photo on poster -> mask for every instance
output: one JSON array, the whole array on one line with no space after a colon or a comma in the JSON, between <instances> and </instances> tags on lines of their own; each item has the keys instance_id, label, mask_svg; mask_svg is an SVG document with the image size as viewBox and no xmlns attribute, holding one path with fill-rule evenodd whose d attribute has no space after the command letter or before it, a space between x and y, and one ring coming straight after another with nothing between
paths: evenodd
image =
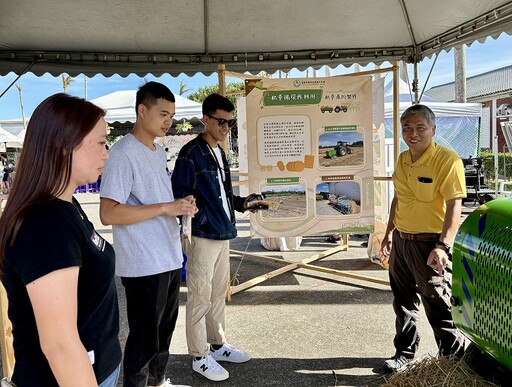
<instances>
[{"instance_id":1,"label":"photo on poster","mask_svg":"<svg viewBox=\"0 0 512 387\"><path fill-rule=\"evenodd\" d=\"M320 134L318 141L318 160L321 168L336 168L349 166L354 167L363 165L364 161L364 142L362 133L354 131L334 131Z\"/></svg>"},{"instance_id":2,"label":"photo on poster","mask_svg":"<svg viewBox=\"0 0 512 387\"><path fill-rule=\"evenodd\" d=\"M339 181L337 182L322 182L316 185L316 214L319 218L324 216L329 217L343 215L343 216L352 215L358 215L361 211L361 188L359 183L355 181Z\"/></svg>"},{"instance_id":3,"label":"photo on poster","mask_svg":"<svg viewBox=\"0 0 512 387\"><path fill-rule=\"evenodd\" d=\"M261 192L264 197L266 202L268 202L270 207L268 211L261 211L260 213L263 219L292 219L305 218L307 214L307 208L306 187L302 184L295 184L291 185L269 185L262 187Z\"/></svg>"}]
</instances>

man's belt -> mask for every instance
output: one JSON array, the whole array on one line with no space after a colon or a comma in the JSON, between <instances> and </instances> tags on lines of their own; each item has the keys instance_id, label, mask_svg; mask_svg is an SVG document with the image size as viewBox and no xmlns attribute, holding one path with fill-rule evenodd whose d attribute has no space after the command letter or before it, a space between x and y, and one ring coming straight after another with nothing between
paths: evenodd
<instances>
[{"instance_id":1,"label":"man's belt","mask_svg":"<svg viewBox=\"0 0 512 387\"><path fill-rule=\"evenodd\" d=\"M438 241L440 237L440 234L434 233L421 233L411 234L403 232L399 232L400 237L405 240L427 241Z\"/></svg>"}]
</instances>

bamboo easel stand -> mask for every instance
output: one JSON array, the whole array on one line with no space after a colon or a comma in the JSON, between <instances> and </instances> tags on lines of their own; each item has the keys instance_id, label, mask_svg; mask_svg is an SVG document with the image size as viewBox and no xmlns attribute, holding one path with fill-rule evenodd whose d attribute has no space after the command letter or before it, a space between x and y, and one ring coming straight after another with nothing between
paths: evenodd
<instances>
[{"instance_id":1,"label":"bamboo easel stand","mask_svg":"<svg viewBox=\"0 0 512 387\"><path fill-rule=\"evenodd\" d=\"M231 297L229 296L248 289L267 280L287 272L299 269L307 269L326 273L363 281L384 285L389 285L389 281L373 277L361 275L345 271L321 267L309 264L310 263L326 257L341 251L348 251L348 237L345 233L343 236L343 244L306 258L298 262L275 258L267 256L252 254L235 250L230 250L231 254L258 259L264 261L282 264L285 266L237 285L229 287L228 294L228 301Z\"/></svg>"}]
</instances>

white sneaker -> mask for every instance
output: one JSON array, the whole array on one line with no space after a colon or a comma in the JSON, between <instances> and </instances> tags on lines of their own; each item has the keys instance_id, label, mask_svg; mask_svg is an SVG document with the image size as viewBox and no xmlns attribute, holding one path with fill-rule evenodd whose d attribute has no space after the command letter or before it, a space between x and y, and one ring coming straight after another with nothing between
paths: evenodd
<instances>
[{"instance_id":1,"label":"white sneaker","mask_svg":"<svg viewBox=\"0 0 512 387\"><path fill-rule=\"evenodd\" d=\"M157 386L158 387L176 387L178 386L174 386L171 382L170 379L166 379L166 382L165 380L164 384ZM148 385L147 387L153 387L149 385Z\"/></svg>"},{"instance_id":2,"label":"white sneaker","mask_svg":"<svg viewBox=\"0 0 512 387\"><path fill-rule=\"evenodd\" d=\"M213 358L217 361L223 361L235 363L243 363L251 359L251 355L247 352L236 348L226 343L219 349L214 351L211 347L210 353Z\"/></svg>"},{"instance_id":3,"label":"white sneaker","mask_svg":"<svg viewBox=\"0 0 512 387\"><path fill-rule=\"evenodd\" d=\"M229 372L216 362L214 358L209 354L208 355L198 360L194 359L192 365L193 370L197 372L205 377L210 380L215 381L221 381L225 380L229 378Z\"/></svg>"}]
</instances>

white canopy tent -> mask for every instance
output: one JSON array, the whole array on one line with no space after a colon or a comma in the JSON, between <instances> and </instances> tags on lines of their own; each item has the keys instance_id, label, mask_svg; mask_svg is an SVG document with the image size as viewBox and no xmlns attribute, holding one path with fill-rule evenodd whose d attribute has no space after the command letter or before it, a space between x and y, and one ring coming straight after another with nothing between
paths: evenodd
<instances>
[{"instance_id":1,"label":"white canopy tent","mask_svg":"<svg viewBox=\"0 0 512 387\"><path fill-rule=\"evenodd\" d=\"M111 0L70 1L66 0L3 0L0 15L0 75L14 72L20 75L29 71L37 75L46 73L93 76L97 74L125 76L132 73L143 75L211 73L225 69L239 73L299 69L313 67L376 63L401 60L415 64L415 80L418 64L424 58L451 48L507 33L512 35L512 0L495 0L491 2L476 0L369 0L362 1L344 0L295 0L261 0L256 3L242 0L153 0L150 5L141 1L122 2ZM224 77L219 76L219 86L222 91Z\"/></svg>"},{"instance_id":2,"label":"white canopy tent","mask_svg":"<svg viewBox=\"0 0 512 387\"><path fill-rule=\"evenodd\" d=\"M106 121L110 123L117 122L123 123L128 122L135 123L136 113L135 108L136 94L137 90L124 90L122 91L117 91L91 100L91 102L104 109L107 111L105 118ZM176 112L174 119L176 122L184 119L189 120L195 118L200 119L202 116L202 105L199 103L175 94L176 104L175 102Z\"/></svg>"},{"instance_id":3,"label":"white canopy tent","mask_svg":"<svg viewBox=\"0 0 512 387\"><path fill-rule=\"evenodd\" d=\"M429 107L436 114L436 133L434 139L437 143L452 149L456 152L463 158L473 157L477 155L479 142L478 141L479 135L480 119L482 112L482 105L479 103L454 103L438 101L428 97L423 97L421 103ZM392 81L384 87L386 138L393 138L393 106ZM407 83L400 79L399 82L399 116L409 107L413 104ZM406 144L400 138L401 150L406 150Z\"/></svg>"},{"instance_id":4,"label":"white canopy tent","mask_svg":"<svg viewBox=\"0 0 512 387\"><path fill-rule=\"evenodd\" d=\"M8 148L12 148L19 149L23 147L23 139L22 139L15 135L9 132L0 126L0 152L5 153L7 152Z\"/></svg>"},{"instance_id":5,"label":"white canopy tent","mask_svg":"<svg viewBox=\"0 0 512 387\"><path fill-rule=\"evenodd\" d=\"M124 124L131 129L136 118L135 107L136 94L137 90L123 90L110 93L90 101L107 111L105 119L108 123L113 124L117 123ZM202 117L202 105L196 102L175 94L176 104L176 113L173 120L173 126L184 120L189 121L193 127L202 127L200 120ZM19 119L0 121L0 125L5 122L11 133L17 133L18 138L23 139L26 131L21 118ZM115 131L112 133L123 134L129 130L125 129L119 132ZM115 127L124 125L113 125Z\"/></svg>"},{"instance_id":6,"label":"white canopy tent","mask_svg":"<svg viewBox=\"0 0 512 387\"><path fill-rule=\"evenodd\" d=\"M67 0L3 0L0 15L0 76L12 71L19 74L29 71L39 75L49 72L55 75L66 73L75 76L80 73L90 76L100 73L104 75L136 73L140 75L169 73L174 76L181 74L214 73L222 62L228 70L240 72L277 71L313 67L376 63L399 60L415 63L432 54L491 36L496 37L503 32L512 33L512 0L481 1L477 0L369 0L362 1L344 0L295 0L261 0L257 2L240 0L155 0L151 2L107 0L71 1Z\"/></svg>"},{"instance_id":7,"label":"white canopy tent","mask_svg":"<svg viewBox=\"0 0 512 387\"><path fill-rule=\"evenodd\" d=\"M2 144L2 148L1 146L0 149L1 151L3 146L3 150L4 152L6 147L11 148L22 148L23 144L23 139L11 133L4 129L0 126L0 144Z\"/></svg>"}]
</instances>

